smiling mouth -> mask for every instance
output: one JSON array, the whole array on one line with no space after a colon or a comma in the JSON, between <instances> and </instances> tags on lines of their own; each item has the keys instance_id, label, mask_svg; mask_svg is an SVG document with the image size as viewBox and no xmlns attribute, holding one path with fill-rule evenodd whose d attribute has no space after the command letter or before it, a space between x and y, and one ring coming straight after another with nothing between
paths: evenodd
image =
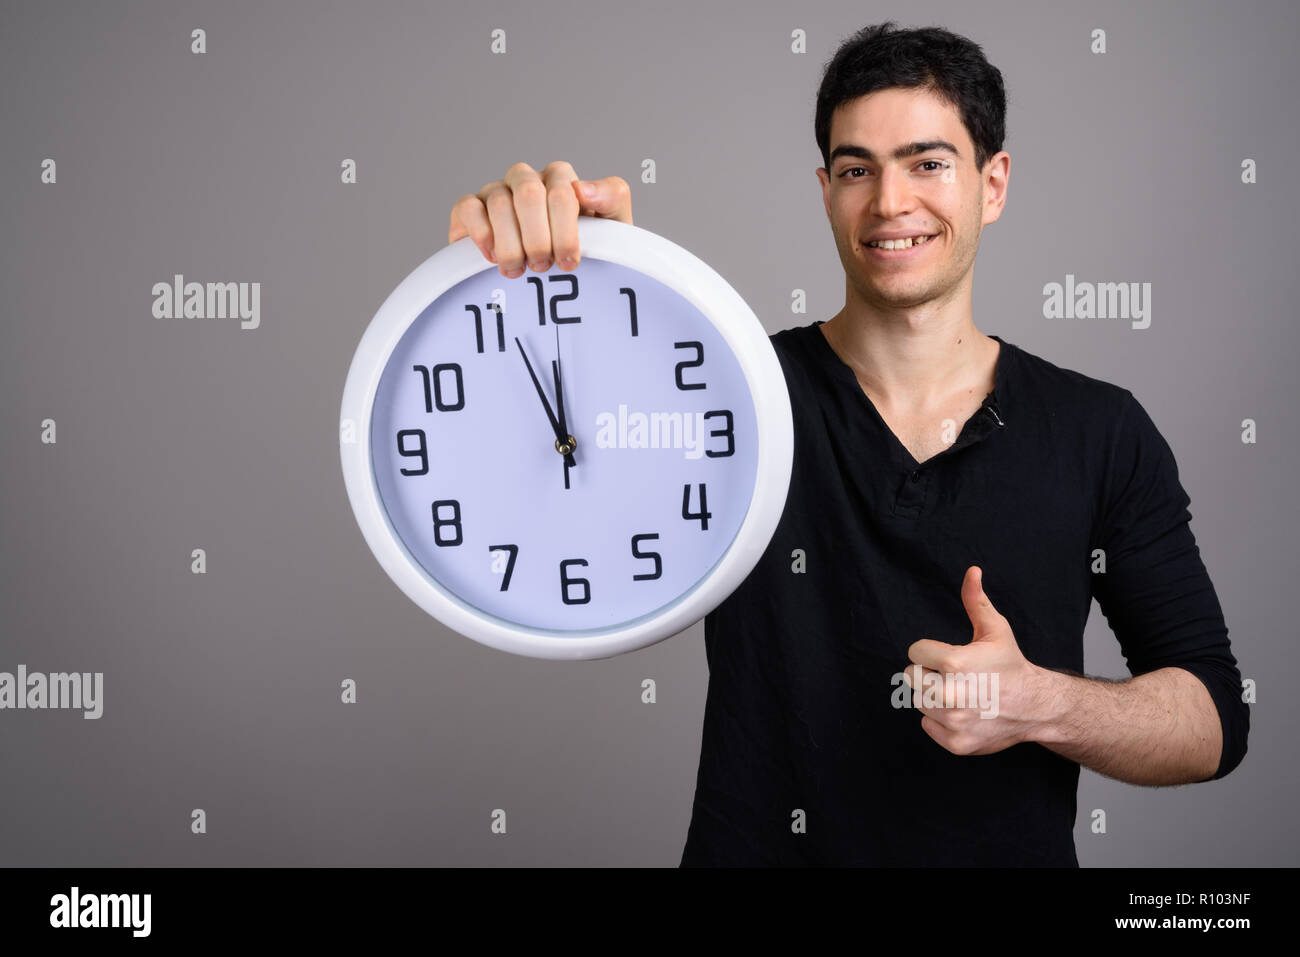
<instances>
[{"instance_id":1,"label":"smiling mouth","mask_svg":"<svg viewBox=\"0 0 1300 957\"><path fill-rule=\"evenodd\" d=\"M886 240L864 243L864 247L870 249L878 251L902 251L926 245L935 238L938 234L924 235L896 240Z\"/></svg>"}]
</instances>

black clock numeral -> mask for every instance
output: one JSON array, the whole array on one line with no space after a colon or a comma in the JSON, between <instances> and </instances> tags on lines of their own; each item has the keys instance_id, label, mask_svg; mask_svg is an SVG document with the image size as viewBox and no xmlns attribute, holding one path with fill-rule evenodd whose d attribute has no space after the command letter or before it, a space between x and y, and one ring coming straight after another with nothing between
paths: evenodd
<instances>
[{"instance_id":1,"label":"black clock numeral","mask_svg":"<svg viewBox=\"0 0 1300 957\"><path fill-rule=\"evenodd\" d=\"M662 563L660 554L652 551L646 552L639 551L638 546L643 541L656 540L660 537L657 533L635 534L631 539L631 549L634 557L640 559L652 559L654 564L654 573L633 574L633 581L656 580L662 577Z\"/></svg>"},{"instance_id":2,"label":"black clock numeral","mask_svg":"<svg viewBox=\"0 0 1300 957\"><path fill-rule=\"evenodd\" d=\"M488 303L485 307L495 312L498 347L498 352L506 352L503 312L498 303ZM465 309L473 313L475 321L476 347L477 353L482 354L484 350L484 343L481 311L476 305L466 304Z\"/></svg>"},{"instance_id":3,"label":"black clock numeral","mask_svg":"<svg viewBox=\"0 0 1300 957\"><path fill-rule=\"evenodd\" d=\"M707 457L725 457L733 455L735 450L734 443L734 426L732 412L728 410L714 410L704 413L704 419L717 416L725 417L726 426L720 430L714 430L709 433L711 437L725 436L727 442L725 451L704 450Z\"/></svg>"},{"instance_id":4,"label":"black clock numeral","mask_svg":"<svg viewBox=\"0 0 1300 957\"><path fill-rule=\"evenodd\" d=\"M701 530L708 530L708 520L712 514L707 510L706 491L706 483L699 483L700 511L696 513L690 511L690 491L692 487L688 484L684 485L682 505L682 518L686 520L699 520L701 524Z\"/></svg>"},{"instance_id":5,"label":"black clock numeral","mask_svg":"<svg viewBox=\"0 0 1300 957\"><path fill-rule=\"evenodd\" d=\"M462 370L459 364L454 362L434 365L432 372L424 365L414 365L413 370L422 374L426 412L433 413L435 406L440 411L455 411L463 409L465 405ZM454 403L448 404L444 402L442 386L442 373L452 371L454 379L456 399Z\"/></svg>"},{"instance_id":6,"label":"black clock numeral","mask_svg":"<svg viewBox=\"0 0 1300 957\"><path fill-rule=\"evenodd\" d=\"M557 324L576 323L581 321L581 316L559 316L557 310L557 303L576 299L579 293L579 285L577 276L573 274L560 273L546 276L549 282L568 282L572 288L569 293L552 295L549 302L549 313L551 321ZM526 281L534 285L536 289L539 325L546 325L547 309L540 276L529 276Z\"/></svg>"},{"instance_id":7,"label":"black clock numeral","mask_svg":"<svg viewBox=\"0 0 1300 957\"><path fill-rule=\"evenodd\" d=\"M400 473L405 476L428 475L429 465L426 437L424 431L420 429L398 430L396 437L398 453L405 457L415 457L421 459L421 465L419 469L400 468ZM404 439L411 436L417 436L419 441L417 449L407 449L404 444Z\"/></svg>"},{"instance_id":8,"label":"black clock numeral","mask_svg":"<svg viewBox=\"0 0 1300 957\"><path fill-rule=\"evenodd\" d=\"M432 509L435 544L439 546L457 546L463 543L460 506L458 500L437 500L432 503ZM454 529L454 538L443 541L442 530L449 525ZM439 513L441 508L450 508L452 512L452 518L442 518Z\"/></svg>"},{"instance_id":9,"label":"black clock numeral","mask_svg":"<svg viewBox=\"0 0 1300 957\"><path fill-rule=\"evenodd\" d=\"M629 287L620 287L619 292L628 296L631 330L631 337L638 337L638 323L636 299L635 291Z\"/></svg>"},{"instance_id":10,"label":"black clock numeral","mask_svg":"<svg viewBox=\"0 0 1300 957\"><path fill-rule=\"evenodd\" d=\"M588 580L578 577L568 578L568 569L569 565L587 566L588 562L584 559L568 559L560 561L561 598L565 604L584 604L590 602L590 586ZM570 587L580 585L582 589L582 598L571 598L568 593Z\"/></svg>"},{"instance_id":11,"label":"black clock numeral","mask_svg":"<svg viewBox=\"0 0 1300 957\"><path fill-rule=\"evenodd\" d=\"M706 389L706 383L684 383L682 379L683 369L701 366L704 360L704 351L702 343L697 341L674 342L674 347L680 349L690 348L696 350L696 359L692 361L683 361L676 364L675 371L675 380L678 390L685 390Z\"/></svg>"},{"instance_id":12,"label":"black clock numeral","mask_svg":"<svg viewBox=\"0 0 1300 957\"><path fill-rule=\"evenodd\" d=\"M489 552L501 551L505 551L509 553L506 567L504 571L503 580L499 590L504 592L508 589L518 552L518 546L515 544L504 544L500 545L488 545Z\"/></svg>"}]
</instances>

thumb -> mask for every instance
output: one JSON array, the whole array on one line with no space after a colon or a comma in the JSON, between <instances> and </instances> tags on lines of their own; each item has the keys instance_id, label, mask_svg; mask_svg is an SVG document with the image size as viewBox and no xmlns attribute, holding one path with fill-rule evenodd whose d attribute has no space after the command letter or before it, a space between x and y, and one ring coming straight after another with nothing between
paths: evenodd
<instances>
[{"instance_id":1,"label":"thumb","mask_svg":"<svg viewBox=\"0 0 1300 957\"><path fill-rule=\"evenodd\" d=\"M580 214L620 221L632 225L630 188L624 178L613 176L597 180L574 180L575 191L580 203Z\"/></svg>"},{"instance_id":2,"label":"thumb","mask_svg":"<svg viewBox=\"0 0 1300 957\"><path fill-rule=\"evenodd\" d=\"M972 641L990 637L1000 629L1004 621L1003 617L994 607L982 587L982 569L978 566L972 566L967 569L961 591L962 600L973 627Z\"/></svg>"}]
</instances>

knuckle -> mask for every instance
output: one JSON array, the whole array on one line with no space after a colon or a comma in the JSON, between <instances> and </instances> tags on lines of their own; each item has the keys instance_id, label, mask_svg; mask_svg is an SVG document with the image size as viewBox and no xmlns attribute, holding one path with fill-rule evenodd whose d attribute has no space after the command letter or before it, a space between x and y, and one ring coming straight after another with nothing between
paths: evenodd
<instances>
[{"instance_id":1,"label":"knuckle","mask_svg":"<svg viewBox=\"0 0 1300 957\"><path fill-rule=\"evenodd\" d=\"M520 247L512 240L502 240L499 236L494 243L494 253L498 265L504 267L519 266L523 259L523 253Z\"/></svg>"},{"instance_id":2,"label":"knuckle","mask_svg":"<svg viewBox=\"0 0 1300 957\"><path fill-rule=\"evenodd\" d=\"M506 176L514 175L515 176L534 174L536 173L529 164L521 161L513 164L508 170Z\"/></svg>"},{"instance_id":3,"label":"knuckle","mask_svg":"<svg viewBox=\"0 0 1300 957\"><path fill-rule=\"evenodd\" d=\"M551 253L551 249L548 243L533 240L525 243L525 251L527 259L531 262L536 262L550 259Z\"/></svg>"},{"instance_id":4,"label":"knuckle","mask_svg":"<svg viewBox=\"0 0 1300 957\"><path fill-rule=\"evenodd\" d=\"M556 160L547 164L543 171L543 175L556 174L570 174L574 173L573 168L569 162Z\"/></svg>"},{"instance_id":5,"label":"knuckle","mask_svg":"<svg viewBox=\"0 0 1300 957\"><path fill-rule=\"evenodd\" d=\"M458 223L468 226L473 217L476 206L482 210L481 201L475 196L467 194L455 200L450 211L450 222L454 226Z\"/></svg>"},{"instance_id":6,"label":"knuckle","mask_svg":"<svg viewBox=\"0 0 1300 957\"><path fill-rule=\"evenodd\" d=\"M506 190L494 191L487 196L485 203L488 210L494 213L500 213L508 211L513 208L513 203L510 191Z\"/></svg>"},{"instance_id":7,"label":"knuckle","mask_svg":"<svg viewBox=\"0 0 1300 957\"><path fill-rule=\"evenodd\" d=\"M514 193L517 198L521 198L527 201L536 201L545 197L546 193L546 188L539 179L530 179L521 183L515 187Z\"/></svg>"},{"instance_id":8,"label":"knuckle","mask_svg":"<svg viewBox=\"0 0 1300 957\"><path fill-rule=\"evenodd\" d=\"M567 183L553 185L547 192L547 199L548 209L565 211L578 208L578 201L571 186Z\"/></svg>"}]
</instances>

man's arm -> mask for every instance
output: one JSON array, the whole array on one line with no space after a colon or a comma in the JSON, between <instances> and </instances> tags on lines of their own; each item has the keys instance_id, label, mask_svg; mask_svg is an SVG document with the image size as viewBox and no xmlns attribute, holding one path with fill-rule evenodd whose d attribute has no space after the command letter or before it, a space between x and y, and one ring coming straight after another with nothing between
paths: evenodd
<instances>
[{"instance_id":1,"label":"man's arm","mask_svg":"<svg viewBox=\"0 0 1300 957\"><path fill-rule=\"evenodd\" d=\"M1179 667L1165 667L1121 682L1091 678L1040 668L1041 723L1029 733L1028 739L1099 773L1132 784L1155 786L1200 782L1214 777L1222 756L1222 729L1217 709L1205 685L1195 675Z\"/></svg>"},{"instance_id":2,"label":"man's arm","mask_svg":"<svg viewBox=\"0 0 1300 957\"><path fill-rule=\"evenodd\" d=\"M1241 675L1232 652L1221 607L1190 527L1189 498L1181 483L1172 450L1139 402L1126 390L1109 452L1095 541L1106 561L1092 574L1092 590L1118 641L1134 678L1116 684L1053 671L1045 700L1047 718L1041 743L1106 775L1141 784L1174 784L1216 779L1230 772L1245 756L1250 710L1241 697Z\"/></svg>"},{"instance_id":3,"label":"man's arm","mask_svg":"<svg viewBox=\"0 0 1300 957\"><path fill-rule=\"evenodd\" d=\"M941 703L927 708L921 694L922 728L942 746L956 754L988 754L1022 742L1034 742L1105 775L1136 784L1182 784L1221 778L1233 770L1246 754L1250 717L1220 606L1190 528L1189 499L1181 485L1172 451L1139 403L1126 391L1115 413L1114 437L1109 448L1090 558L1105 557L1093 574L1092 591L1120 644L1133 678L1120 682L1036 666L1024 658L1009 622L994 608L982 586L982 571L972 565L962 584L962 599L974 628L970 643L954 646L923 638L908 649L917 673L903 678L916 691L939 675L990 675L998 678L996 709L963 708L950 690Z\"/></svg>"},{"instance_id":4,"label":"man's arm","mask_svg":"<svg viewBox=\"0 0 1300 957\"><path fill-rule=\"evenodd\" d=\"M972 623L972 640L963 646L922 639L908 648L912 666L901 677L913 690L916 705L923 713L922 728L941 745L956 754L989 754L1023 742L1035 742L1096 772L1137 785L1169 785L1199 782L1226 774L1235 764L1230 753L1225 764L1223 714L1234 716L1242 705L1232 681L1235 668L1224 648L1210 647L1202 657L1185 656L1184 664L1151 669L1124 681L1097 679L1033 664L1023 656L1009 621L997 611L984 591L982 569L968 567L962 586L962 600ZM996 676L991 700L963 701L955 687L935 680L941 676ZM1128 648L1139 644L1129 637Z\"/></svg>"}]
</instances>

